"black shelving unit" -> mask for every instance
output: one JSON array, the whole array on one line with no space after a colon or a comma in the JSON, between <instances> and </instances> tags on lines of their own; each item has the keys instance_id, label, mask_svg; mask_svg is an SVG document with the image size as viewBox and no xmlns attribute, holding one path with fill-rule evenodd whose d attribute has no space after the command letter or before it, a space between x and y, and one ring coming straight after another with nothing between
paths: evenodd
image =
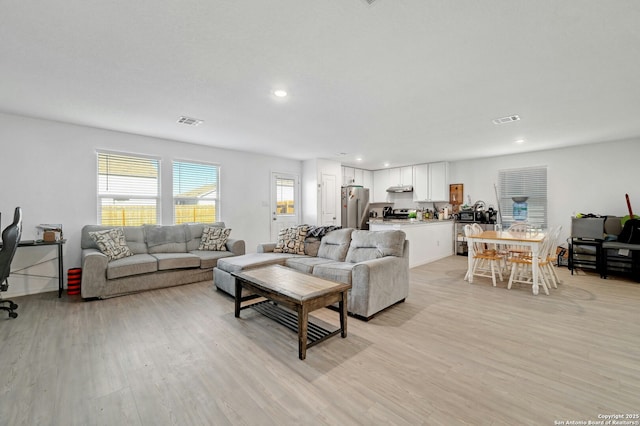
<instances>
[{"instance_id":1,"label":"black shelving unit","mask_svg":"<svg viewBox=\"0 0 640 426\"><path fill-rule=\"evenodd\" d=\"M569 238L569 253L568 266L573 276L574 269L578 268L582 269L593 270L597 272L601 272L602 262L602 240L596 239L595 240L578 238Z\"/></svg>"},{"instance_id":2,"label":"black shelving unit","mask_svg":"<svg viewBox=\"0 0 640 426\"><path fill-rule=\"evenodd\" d=\"M604 236L604 217L574 218L571 223L571 236L569 239L569 253L568 266L572 274L576 268L591 270L598 272L602 271L602 244Z\"/></svg>"}]
</instances>

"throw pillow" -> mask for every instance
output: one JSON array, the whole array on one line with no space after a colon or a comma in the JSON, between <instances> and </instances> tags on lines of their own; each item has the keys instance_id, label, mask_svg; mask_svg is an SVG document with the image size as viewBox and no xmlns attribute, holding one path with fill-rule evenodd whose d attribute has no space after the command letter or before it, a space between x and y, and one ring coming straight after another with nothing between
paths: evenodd
<instances>
[{"instance_id":1,"label":"throw pillow","mask_svg":"<svg viewBox=\"0 0 640 426\"><path fill-rule=\"evenodd\" d=\"M101 231L89 232L89 236L95 241L100 251L108 257L109 261L115 260L130 256L133 256L133 252L129 248L126 242L124 232L122 228L115 228Z\"/></svg>"},{"instance_id":2,"label":"throw pillow","mask_svg":"<svg viewBox=\"0 0 640 426\"><path fill-rule=\"evenodd\" d=\"M205 226L202 234L200 244L197 250L220 251L227 251L226 247L226 243L232 229L227 228L223 228L210 226Z\"/></svg>"},{"instance_id":3,"label":"throw pillow","mask_svg":"<svg viewBox=\"0 0 640 426\"><path fill-rule=\"evenodd\" d=\"M300 225L300 226L281 229L278 236L278 240L274 249L274 252L279 253L288 253L304 255L305 253L305 247L304 243L308 230L308 225Z\"/></svg>"}]
</instances>

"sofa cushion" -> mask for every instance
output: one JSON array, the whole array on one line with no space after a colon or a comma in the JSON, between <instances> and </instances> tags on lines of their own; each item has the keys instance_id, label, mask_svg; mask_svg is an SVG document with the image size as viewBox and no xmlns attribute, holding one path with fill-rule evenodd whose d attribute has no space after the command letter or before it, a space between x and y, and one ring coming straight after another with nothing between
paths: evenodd
<instances>
[{"instance_id":1,"label":"sofa cushion","mask_svg":"<svg viewBox=\"0 0 640 426\"><path fill-rule=\"evenodd\" d=\"M352 284L352 269L356 266L354 263L338 262L330 262L328 263L321 264L314 266L312 274L322 278L347 284Z\"/></svg>"},{"instance_id":2,"label":"sofa cushion","mask_svg":"<svg viewBox=\"0 0 640 426\"><path fill-rule=\"evenodd\" d=\"M279 264L283 265L286 259L297 256L292 254L282 253L252 253L239 256L230 257L221 259L218 260L217 268L228 273L243 271L242 270L275 264Z\"/></svg>"},{"instance_id":3,"label":"sofa cushion","mask_svg":"<svg viewBox=\"0 0 640 426\"><path fill-rule=\"evenodd\" d=\"M200 267L200 257L189 253L155 253L151 255L156 258L158 262L158 270L184 269L185 268L195 268Z\"/></svg>"},{"instance_id":4,"label":"sofa cushion","mask_svg":"<svg viewBox=\"0 0 640 426\"><path fill-rule=\"evenodd\" d=\"M341 262L345 260L350 243L353 230L353 228L346 228L332 231L328 233L322 238L320 246L318 250L318 257L330 259Z\"/></svg>"},{"instance_id":5,"label":"sofa cushion","mask_svg":"<svg viewBox=\"0 0 640 426\"><path fill-rule=\"evenodd\" d=\"M305 248L304 243L307 233L309 227L306 225L280 229L276 245L274 249L274 253L290 253L302 255L305 254L304 249Z\"/></svg>"},{"instance_id":6,"label":"sofa cushion","mask_svg":"<svg viewBox=\"0 0 640 426\"><path fill-rule=\"evenodd\" d=\"M402 257L406 235L404 231L398 230L372 231L354 230L351 236L351 241L346 258L347 262L355 263L387 256L391 256Z\"/></svg>"},{"instance_id":7,"label":"sofa cushion","mask_svg":"<svg viewBox=\"0 0 640 426\"><path fill-rule=\"evenodd\" d=\"M316 265L324 264L333 262L332 260L323 258L315 257L293 257L285 260L284 265L300 272L307 273L311 273Z\"/></svg>"},{"instance_id":8,"label":"sofa cushion","mask_svg":"<svg viewBox=\"0 0 640 426\"><path fill-rule=\"evenodd\" d=\"M307 236L307 237L304 241L304 254L315 257L317 254L321 243L321 239L317 237L313 237Z\"/></svg>"},{"instance_id":9,"label":"sofa cushion","mask_svg":"<svg viewBox=\"0 0 640 426\"><path fill-rule=\"evenodd\" d=\"M205 226L223 228L225 228L225 222L216 222L214 223L189 223L185 224L187 244L187 251L190 252L193 250L198 250L200 243L203 230Z\"/></svg>"},{"instance_id":10,"label":"sofa cushion","mask_svg":"<svg viewBox=\"0 0 640 426\"><path fill-rule=\"evenodd\" d=\"M158 270L158 262L156 258L148 254L135 254L135 255L109 262L106 273L107 279L114 279L129 276L155 272Z\"/></svg>"},{"instance_id":11,"label":"sofa cushion","mask_svg":"<svg viewBox=\"0 0 640 426\"><path fill-rule=\"evenodd\" d=\"M217 266L218 259L234 256L234 253L227 251L207 251L193 250L188 252L199 257L200 259L200 268L204 269L213 268Z\"/></svg>"},{"instance_id":12,"label":"sofa cushion","mask_svg":"<svg viewBox=\"0 0 640 426\"><path fill-rule=\"evenodd\" d=\"M89 236L94 240L99 250L108 257L109 261L117 260L134 255L129 248L126 241L123 229L121 228L114 228L100 231L89 232Z\"/></svg>"},{"instance_id":13,"label":"sofa cushion","mask_svg":"<svg viewBox=\"0 0 640 426\"><path fill-rule=\"evenodd\" d=\"M231 232L231 229L225 228L205 226L202 233L201 240L199 245L198 250L226 251L226 243L229 236Z\"/></svg>"},{"instance_id":14,"label":"sofa cushion","mask_svg":"<svg viewBox=\"0 0 640 426\"><path fill-rule=\"evenodd\" d=\"M124 226L123 229L127 245L131 251L135 254L147 253L147 247L144 235L144 230L142 226ZM98 249L98 247L93 239L89 235L90 232L101 231L115 228L113 226L95 225L86 225L82 228L81 237L81 248L86 249L93 248Z\"/></svg>"},{"instance_id":15,"label":"sofa cushion","mask_svg":"<svg viewBox=\"0 0 640 426\"><path fill-rule=\"evenodd\" d=\"M147 245L149 254L160 253L186 253L186 227L183 225L170 225L166 226L158 225L144 225L145 238Z\"/></svg>"}]
</instances>

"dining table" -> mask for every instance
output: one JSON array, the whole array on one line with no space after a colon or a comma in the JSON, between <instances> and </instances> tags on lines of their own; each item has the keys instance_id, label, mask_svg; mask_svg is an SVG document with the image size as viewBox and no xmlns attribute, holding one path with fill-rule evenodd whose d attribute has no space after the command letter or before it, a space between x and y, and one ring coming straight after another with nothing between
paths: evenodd
<instances>
[{"instance_id":1,"label":"dining table","mask_svg":"<svg viewBox=\"0 0 640 426\"><path fill-rule=\"evenodd\" d=\"M532 290L534 295L537 295L539 291L539 258L540 248L546 235L542 230L530 230L523 232L517 232L488 230L474 235L470 235L466 238L473 241L468 241L468 269L466 277L471 284L473 281L473 267L475 250L473 242L497 245L506 245L530 248L532 256Z\"/></svg>"}]
</instances>

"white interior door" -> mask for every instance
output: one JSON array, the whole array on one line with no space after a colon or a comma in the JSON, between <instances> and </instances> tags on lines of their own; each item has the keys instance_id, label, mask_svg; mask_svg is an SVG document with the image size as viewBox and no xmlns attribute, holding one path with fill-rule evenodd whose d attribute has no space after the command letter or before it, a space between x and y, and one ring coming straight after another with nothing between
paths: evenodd
<instances>
[{"instance_id":1,"label":"white interior door","mask_svg":"<svg viewBox=\"0 0 640 426\"><path fill-rule=\"evenodd\" d=\"M334 175L322 174L321 191L321 225L325 226L332 225L337 225L337 197L336 176Z\"/></svg>"},{"instance_id":2,"label":"white interior door","mask_svg":"<svg viewBox=\"0 0 640 426\"><path fill-rule=\"evenodd\" d=\"M299 180L297 175L282 173L273 173L272 174L271 192L272 190L271 201L272 220L271 223L271 241L276 242L279 231L283 228L295 226L300 223L300 197Z\"/></svg>"}]
</instances>

